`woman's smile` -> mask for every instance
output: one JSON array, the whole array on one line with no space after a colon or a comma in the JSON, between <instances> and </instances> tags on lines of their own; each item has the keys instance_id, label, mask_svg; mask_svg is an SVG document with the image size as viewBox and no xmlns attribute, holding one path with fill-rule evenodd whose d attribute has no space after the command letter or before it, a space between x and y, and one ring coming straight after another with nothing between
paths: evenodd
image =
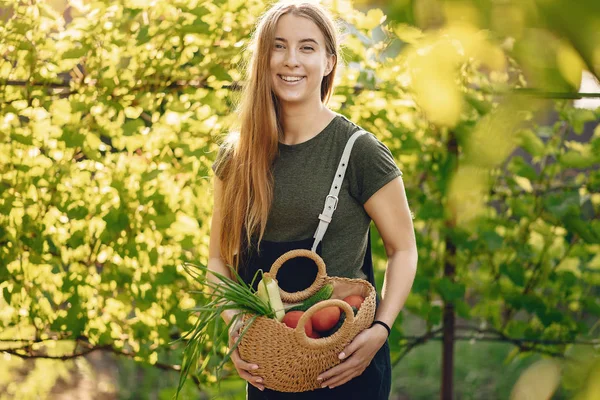
<instances>
[{"instance_id":1,"label":"woman's smile","mask_svg":"<svg viewBox=\"0 0 600 400\"><path fill-rule=\"evenodd\" d=\"M284 84L292 86L297 85L304 81L306 77L305 76L301 76L281 75L279 73L278 78L279 76L280 80L284 82Z\"/></svg>"}]
</instances>

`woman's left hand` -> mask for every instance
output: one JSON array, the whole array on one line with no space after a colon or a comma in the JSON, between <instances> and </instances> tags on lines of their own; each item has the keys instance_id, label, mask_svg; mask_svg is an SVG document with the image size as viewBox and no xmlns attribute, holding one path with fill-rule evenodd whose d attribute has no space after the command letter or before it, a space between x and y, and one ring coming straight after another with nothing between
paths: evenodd
<instances>
[{"instance_id":1,"label":"woman's left hand","mask_svg":"<svg viewBox=\"0 0 600 400\"><path fill-rule=\"evenodd\" d=\"M380 325L375 325L359 333L350 344L349 343L339 356L344 361L338 365L319 375L318 380L322 382L321 388L327 387L333 388L341 385L362 374L369 365L375 355L383 345L387 338L387 332L385 328Z\"/></svg>"}]
</instances>

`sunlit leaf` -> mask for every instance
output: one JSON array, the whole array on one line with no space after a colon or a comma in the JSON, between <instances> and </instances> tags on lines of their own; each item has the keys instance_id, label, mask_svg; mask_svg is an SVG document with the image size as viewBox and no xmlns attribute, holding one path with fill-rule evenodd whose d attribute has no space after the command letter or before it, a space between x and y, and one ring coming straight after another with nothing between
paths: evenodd
<instances>
[{"instance_id":1,"label":"sunlit leaf","mask_svg":"<svg viewBox=\"0 0 600 400\"><path fill-rule=\"evenodd\" d=\"M558 387L560 376L560 366L556 361L546 360L542 360L529 367L521 376L513 388L511 395L511 400L545 400L550 398Z\"/></svg>"}]
</instances>

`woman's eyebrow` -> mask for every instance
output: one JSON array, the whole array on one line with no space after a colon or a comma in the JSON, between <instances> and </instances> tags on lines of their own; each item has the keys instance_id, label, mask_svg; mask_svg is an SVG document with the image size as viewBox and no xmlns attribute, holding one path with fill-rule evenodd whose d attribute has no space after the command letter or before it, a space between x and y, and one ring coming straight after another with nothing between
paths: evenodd
<instances>
[{"instance_id":1,"label":"woman's eyebrow","mask_svg":"<svg viewBox=\"0 0 600 400\"><path fill-rule=\"evenodd\" d=\"M306 38L301 40L300 39L299 43L311 42L317 45L318 45L318 42L314 39L310 38ZM276 37L275 40L280 41L287 43L287 40L283 38L279 37Z\"/></svg>"}]
</instances>

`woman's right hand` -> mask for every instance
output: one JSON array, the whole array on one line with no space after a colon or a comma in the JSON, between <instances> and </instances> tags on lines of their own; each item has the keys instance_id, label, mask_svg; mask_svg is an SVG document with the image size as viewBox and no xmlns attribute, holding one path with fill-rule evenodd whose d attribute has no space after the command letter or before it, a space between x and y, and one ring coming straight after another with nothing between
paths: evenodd
<instances>
[{"instance_id":1,"label":"woman's right hand","mask_svg":"<svg viewBox=\"0 0 600 400\"><path fill-rule=\"evenodd\" d=\"M250 384L263 391L265 386L261 384L263 382L262 378L251 374L250 371L258 369L258 365L247 362L241 359L237 347L231 354L231 359L240 377L245 380ZM229 331L229 345L231 349L237 340L238 340L242 323L241 319L238 319L232 326Z\"/></svg>"}]
</instances>

